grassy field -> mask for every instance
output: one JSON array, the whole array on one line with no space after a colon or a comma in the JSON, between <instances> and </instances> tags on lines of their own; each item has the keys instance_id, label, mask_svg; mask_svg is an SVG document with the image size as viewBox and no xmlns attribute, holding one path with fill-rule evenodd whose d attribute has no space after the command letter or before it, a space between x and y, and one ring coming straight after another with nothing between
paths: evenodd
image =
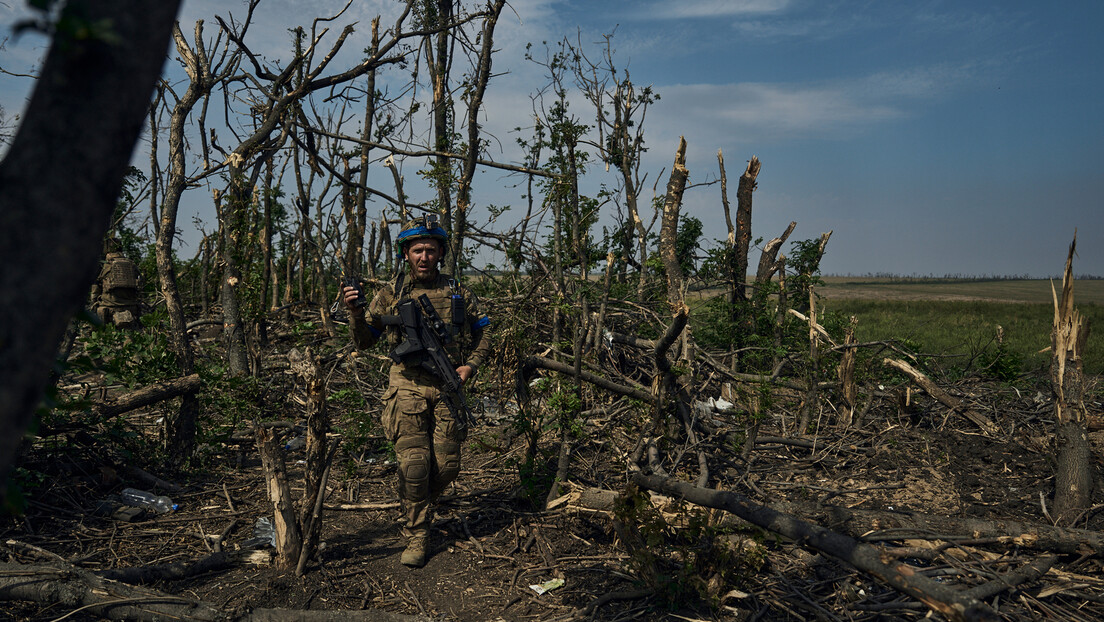
<instances>
[{"instance_id":1,"label":"grassy field","mask_svg":"<svg viewBox=\"0 0 1104 622\"><path fill-rule=\"evenodd\" d=\"M858 320L857 338L861 341L907 339L911 345L928 354L963 356L948 359L948 363L962 362L986 347L992 348L998 325L1003 328L1005 348L1021 360L1026 370L1045 369L1049 362L1049 352L1039 352L1049 346L1053 312L1050 282L1046 280L997 280L993 281L868 279L829 276L819 289L822 310L847 316L855 315ZM1075 305L1092 326L1101 326L1104 321L1104 280L1075 281L1074 290ZM1084 357L1086 372L1104 375L1104 339L1091 332Z\"/></svg>"},{"instance_id":2,"label":"grassy field","mask_svg":"<svg viewBox=\"0 0 1104 622\"><path fill-rule=\"evenodd\" d=\"M844 277L823 277L825 284L817 290L823 297L829 299L839 298L871 300L922 300L977 301L1020 303L1053 304L1051 281L1043 279L1023 280L981 280L977 281L949 279L900 279ZM1077 305L1089 304L1104 305L1104 280L1074 280L1074 300ZM1056 281L1053 286L1060 294L1061 282Z\"/></svg>"}]
</instances>

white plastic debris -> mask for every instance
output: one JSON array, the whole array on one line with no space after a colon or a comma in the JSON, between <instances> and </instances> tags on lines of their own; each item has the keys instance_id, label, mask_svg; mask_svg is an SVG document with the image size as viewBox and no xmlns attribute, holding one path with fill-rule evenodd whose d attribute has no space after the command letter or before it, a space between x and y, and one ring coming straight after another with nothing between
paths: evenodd
<instances>
[{"instance_id":1,"label":"white plastic debris","mask_svg":"<svg viewBox=\"0 0 1104 622\"><path fill-rule=\"evenodd\" d=\"M560 578L555 578L540 584L529 585L530 589L534 590L539 596L549 591L562 587L566 582Z\"/></svg>"}]
</instances>

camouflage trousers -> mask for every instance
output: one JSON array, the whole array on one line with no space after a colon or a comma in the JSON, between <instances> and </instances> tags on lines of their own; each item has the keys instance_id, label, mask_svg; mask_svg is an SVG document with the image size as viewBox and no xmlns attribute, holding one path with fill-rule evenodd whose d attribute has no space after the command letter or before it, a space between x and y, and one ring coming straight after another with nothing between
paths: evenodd
<instances>
[{"instance_id":1,"label":"camouflage trousers","mask_svg":"<svg viewBox=\"0 0 1104 622\"><path fill-rule=\"evenodd\" d=\"M436 386L412 382L397 383L393 376L391 385L385 394L382 421L385 434L394 445L399 464L398 492L405 518L405 531L407 535L427 535L432 518L430 505L459 474L461 458L461 444L467 435L458 429L455 421Z\"/></svg>"}]
</instances>

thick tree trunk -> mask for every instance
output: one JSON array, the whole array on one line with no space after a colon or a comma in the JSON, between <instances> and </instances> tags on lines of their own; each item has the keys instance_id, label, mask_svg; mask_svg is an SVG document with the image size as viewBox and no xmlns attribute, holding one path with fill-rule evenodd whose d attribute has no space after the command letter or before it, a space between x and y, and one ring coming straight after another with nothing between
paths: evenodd
<instances>
[{"instance_id":1,"label":"thick tree trunk","mask_svg":"<svg viewBox=\"0 0 1104 622\"><path fill-rule=\"evenodd\" d=\"M119 0L115 2L71 0L63 5L61 19L76 19L79 23L110 24L111 37L84 36L88 29L58 29L21 124L0 169L0 307L0 477L9 470L43 390L59 342L72 315L81 308L97 270L96 260L136 141L149 108L150 97L163 64L179 0Z\"/></svg>"},{"instance_id":2,"label":"thick tree trunk","mask_svg":"<svg viewBox=\"0 0 1104 622\"><path fill-rule=\"evenodd\" d=\"M744 172L740 178L737 193L737 215L735 227L734 254L735 265L733 270L736 281L736 295L739 300L746 300L746 289L744 283L749 265L748 257L751 238L751 228L753 193L757 187L757 177L761 168L761 164L757 156L752 156Z\"/></svg>"},{"instance_id":3,"label":"thick tree trunk","mask_svg":"<svg viewBox=\"0 0 1104 622\"><path fill-rule=\"evenodd\" d=\"M96 408L101 416L112 416L182 395L195 394L201 385L199 373L186 376L153 384L124 395Z\"/></svg>"},{"instance_id":4,"label":"thick tree trunk","mask_svg":"<svg viewBox=\"0 0 1104 622\"><path fill-rule=\"evenodd\" d=\"M1054 291L1054 322L1052 336L1051 383L1055 398L1058 454L1054 503L1056 521L1069 524L1088 507L1091 500L1092 478L1090 468L1090 452L1085 425L1086 409L1084 402L1085 385L1082 357L1089 332L1088 321L1074 307L1072 261L1076 246L1076 234L1070 246L1064 271L1061 298Z\"/></svg>"},{"instance_id":5,"label":"thick tree trunk","mask_svg":"<svg viewBox=\"0 0 1104 622\"><path fill-rule=\"evenodd\" d=\"M236 227L233 221L237 218L235 211L245 208L238 204L238 192L231 191L231 206L221 206L220 196L216 192L215 201L219 213L220 247L223 269L220 288L220 300L223 316L223 335L229 372L235 376L248 374L249 368L244 326L240 305L239 288L243 282L237 258L237 238Z\"/></svg>"}]
</instances>

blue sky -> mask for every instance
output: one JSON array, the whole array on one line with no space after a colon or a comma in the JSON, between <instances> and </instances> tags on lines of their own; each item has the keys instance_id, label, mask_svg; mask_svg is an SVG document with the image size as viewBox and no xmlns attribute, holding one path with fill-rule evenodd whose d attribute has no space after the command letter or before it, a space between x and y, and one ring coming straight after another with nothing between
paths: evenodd
<instances>
[{"instance_id":1,"label":"blue sky","mask_svg":"<svg viewBox=\"0 0 1104 622\"><path fill-rule=\"evenodd\" d=\"M522 59L525 44L571 38L597 52L601 34L614 32L615 59L639 85L651 85L661 96L646 119L649 183L671 162L679 135L686 136L692 184L717 178L716 150L723 149L732 188L751 154L763 160L753 217L753 235L768 238L778 235L792 219L799 224L791 239L807 239L834 230L823 265L824 273L986 274L1047 276L1060 273L1075 227L1079 238L1075 273L1104 275L1104 45L1104 2L1074 1L1051 4L1013 0L910 1L752 0L735 1L517 0L499 22L494 77L487 95L486 130L498 137L494 158L517 161L512 127L529 124L529 94L543 84L541 70ZM253 33L255 45L276 57L287 44L286 28L343 5L336 0L307 3L271 0ZM710 240L725 237L718 186L692 187L685 196L685 212L703 220ZM478 175L474 189L476 203L521 204L515 179L488 172ZM0 67L23 72L42 54L43 38L28 35L0 50ZM182 24L204 17L213 33L213 14L242 13L237 2L186 0ZM393 0L357 1L338 23L359 19L363 38L372 14L394 14ZM0 75L0 102L9 114L18 111L31 81ZM0 23L8 27L24 9L17 0L0 0ZM615 182L614 177L598 167L587 173L591 184ZM593 116L578 99L573 109L584 122ZM191 198L192 210L203 216L203 192ZM402 162L408 180L423 163Z\"/></svg>"}]
</instances>

